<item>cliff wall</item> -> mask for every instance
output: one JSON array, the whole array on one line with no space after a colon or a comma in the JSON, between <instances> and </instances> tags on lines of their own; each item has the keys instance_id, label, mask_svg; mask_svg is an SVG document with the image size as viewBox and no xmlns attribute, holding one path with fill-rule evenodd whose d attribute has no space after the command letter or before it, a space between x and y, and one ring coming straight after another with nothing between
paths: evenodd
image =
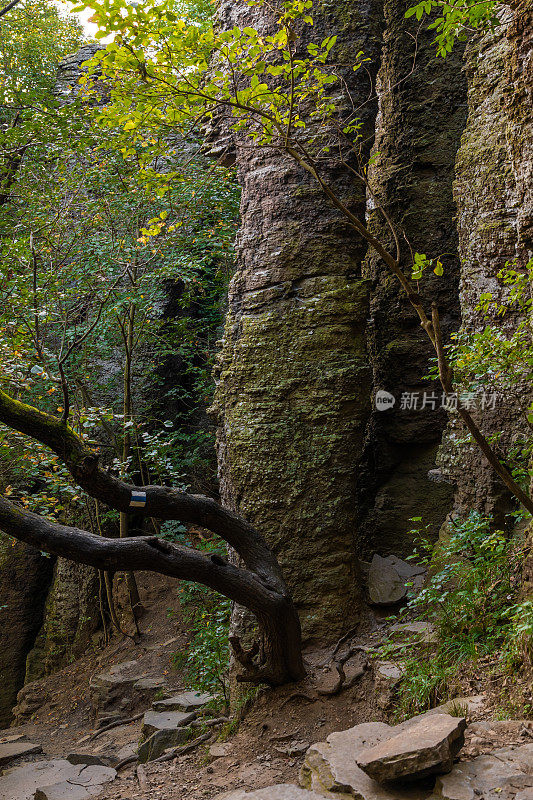
<instances>
[{"instance_id":1,"label":"cliff wall","mask_svg":"<svg viewBox=\"0 0 533 800\"><path fill-rule=\"evenodd\" d=\"M237 271L230 288L229 311L220 362L217 399L219 464L223 501L246 515L266 533L284 568L301 613L306 637L323 641L332 640L361 616L361 592L353 586L358 560L375 552L407 554L412 549L410 516L420 516L435 537L451 509L509 510L512 506L477 449L462 445L463 434L443 411L440 384L426 381L432 354L413 312L377 259L348 231L304 176L280 158L236 148L243 195ZM530 2L503 8L503 26L471 43L465 60L461 43L446 60L436 60L433 36L403 18L409 2L380 3L347 2L333 11L327 4L315 9L315 23L328 34L339 31L342 50L348 58L360 48L372 59L371 98L377 70L377 108L371 101L363 104L364 143L375 141L370 177L375 197L367 196L367 216L372 229L393 248L393 239L375 205L376 199L387 209L399 234L401 254L407 262L409 249L442 259L445 277L426 276L419 286L424 299L438 304L446 340L455 330L480 330L486 323L476 306L481 291L503 296L496 275L509 259L526 260L531 247L531 162L531 109ZM503 453L524 425L517 411L530 387L522 387L517 398L509 397L483 425L488 434L499 432ZM332 163L330 175L363 218L362 194ZM222 25L258 24L257 12L223 4ZM395 395L396 408L382 413L370 408L370 398L381 388ZM350 91L360 98L364 89L352 77ZM416 397L417 408L402 407L402 398Z\"/></svg>"},{"instance_id":2,"label":"cliff wall","mask_svg":"<svg viewBox=\"0 0 533 800\"><path fill-rule=\"evenodd\" d=\"M40 552L23 544L14 541L2 534L0 538L0 674L1 680L0 703L0 728L7 727L11 719L11 709L15 705L17 693L23 684L26 668L26 657L33 644L42 622L44 605L48 589L52 578L53 560L42 556Z\"/></svg>"}]
</instances>

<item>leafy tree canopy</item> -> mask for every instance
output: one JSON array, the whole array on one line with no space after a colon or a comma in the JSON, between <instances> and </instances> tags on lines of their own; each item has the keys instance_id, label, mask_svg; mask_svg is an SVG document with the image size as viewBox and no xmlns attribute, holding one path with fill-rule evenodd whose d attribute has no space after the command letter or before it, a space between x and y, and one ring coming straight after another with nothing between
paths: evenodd
<instances>
[{"instance_id":1,"label":"leafy tree canopy","mask_svg":"<svg viewBox=\"0 0 533 800\"><path fill-rule=\"evenodd\" d=\"M4 116L23 109L38 99L43 101L53 87L58 63L68 54L77 50L83 41L82 28L75 18L62 15L54 4L45 0L24 0L3 17L0 29L0 105Z\"/></svg>"},{"instance_id":2,"label":"leafy tree canopy","mask_svg":"<svg viewBox=\"0 0 533 800\"><path fill-rule=\"evenodd\" d=\"M497 3L491 0L423 0L407 10L406 17L416 17L420 22L424 15L432 15L433 19L428 28L435 30L437 34L435 41L438 55L444 58L452 49L456 39L464 40L469 33L479 29L496 25L498 21L496 10Z\"/></svg>"}]
</instances>

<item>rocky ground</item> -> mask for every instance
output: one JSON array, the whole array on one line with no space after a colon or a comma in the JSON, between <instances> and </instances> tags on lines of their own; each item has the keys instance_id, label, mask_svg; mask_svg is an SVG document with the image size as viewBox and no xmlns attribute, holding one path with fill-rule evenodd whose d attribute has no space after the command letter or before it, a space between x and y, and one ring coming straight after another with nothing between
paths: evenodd
<instances>
[{"instance_id":1,"label":"rocky ground","mask_svg":"<svg viewBox=\"0 0 533 800\"><path fill-rule=\"evenodd\" d=\"M316 800L317 796L345 800L533 800L533 722L525 720L496 720L490 694L475 694L473 683L465 686L467 697L396 727L391 724L395 686L400 675L397 664L371 659L370 652L379 641L431 641L431 627L420 623L394 624L377 611L365 628L328 650L305 652L309 678L300 685L260 691L238 726L225 722L226 710L184 690L181 674L172 668L172 654L183 648L187 639L180 621L178 596L174 582L144 577L140 581L146 613L142 621L143 634L140 646L126 639L84 658L51 677L26 686L19 696L16 725L0 734L0 800L86 800L92 796L107 800L223 800ZM404 758L406 751L416 751L417 782L412 782L413 764L392 783L382 768ZM359 751L385 746L401 751L363 759ZM387 592L401 593L395 577L393 585L372 587L385 601ZM460 747L463 734L460 714L467 717L464 747ZM452 771L443 775L432 774L449 768L455 759ZM162 608L173 609L169 616L161 613Z\"/></svg>"}]
</instances>

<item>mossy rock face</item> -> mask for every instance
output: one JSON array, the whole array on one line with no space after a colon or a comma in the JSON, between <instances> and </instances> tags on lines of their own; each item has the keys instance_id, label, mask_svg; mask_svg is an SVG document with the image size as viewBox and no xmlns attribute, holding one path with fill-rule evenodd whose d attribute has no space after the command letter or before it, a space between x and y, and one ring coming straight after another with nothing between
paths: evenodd
<instances>
[{"instance_id":1,"label":"mossy rock face","mask_svg":"<svg viewBox=\"0 0 533 800\"><path fill-rule=\"evenodd\" d=\"M324 626L337 630L345 612L351 618L356 601L353 531L355 519L354 502L358 456L362 447L362 433L368 412L369 374L363 339L356 325L367 302L367 286L359 282L341 290L324 291L301 305L285 308L282 313L240 314L238 338L234 339L231 363L222 370L217 402L222 405L224 426L218 441L224 455L226 491L239 498L239 510L266 533L278 556L301 613L307 636L319 639L326 633ZM234 319L230 314L227 327L231 327Z\"/></svg>"},{"instance_id":2,"label":"mossy rock face","mask_svg":"<svg viewBox=\"0 0 533 800\"><path fill-rule=\"evenodd\" d=\"M16 702L17 693L24 683L26 666L26 658L34 642L42 621L46 594L52 576L53 560L43 557L39 551L13 540L0 533L0 628L3 635L0 650L0 727L7 727L12 717L11 711Z\"/></svg>"},{"instance_id":3,"label":"mossy rock face","mask_svg":"<svg viewBox=\"0 0 533 800\"><path fill-rule=\"evenodd\" d=\"M361 263L367 249L361 239L329 204L312 178L279 153L237 147L237 160L242 188L242 224L237 243L238 264L231 285L223 346L217 370L218 383L214 406L219 420L218 447L222 496L225 503L236 508L263 532L277 554L299 610L306 640L330 643L355 624L361 613L360 583L356 569L355 532L357 487L365 427L370 410L371 372L364 334L369 304L369 284L361 278ZM378 103L367 101L379 59L383 2L322 4L314 12L313 41L335 32L341 60L354 63L361 49L369 59L370 74L346 69L346 76L363 121L363 138L371 139ZM333 159L320 169L352 211L364 219L366 198L362 189ZM267 7L253 8L223 1L219 11L224 26L246 24L268 28Z\"/></svg>"},{"instance_id":4,"label":"mossy rock face","mask_svg":"<svg viewBox=\"0 0 533 800\"><path fill-rule=\"evenodd\" d=\"M491 293L496 304L504 301L508 290L497 275L508 263L524 268L533 252L533 116L531 58L533 39L533 7L530 2L512 3L504 22L495 32L476 37L469 46L466 67L468 82L468 119L457 158L454 191L456 204L462 265L460 300L463 330L470 332L482 331L488 323L509 333L521 322L520 310L515 308L502 317L487 317L477 306L481 293ZM509 494L475 446L457 448L457 439L464 437L464 429L455 421L449 426L441 452L442 467L457 481L456 510L465 515L473 508L495 516L498 525L506 525L504 515L511 509ZM484 388L487 393L497 392L498 398L494 411L477 412L477 418L484 433L490 437L496 434L499 453L505 454L523 439L526 429L523 410L533 398L532 384L527 381L501 393L501 378L490 383L487 376Z\"/></svg>"},{"instance_id":5,"label":"mossy rock face","mask_svg":"<svg viewBox=\"0 0 533 800\"><path fill-rule=\"evenodd\" d=\"M46 602L43 624L36 639L35 644L28 656L25 682L30 682L52 673L79 656L85 651L99 623L98 594L98 573L94 568L74 563L65 559L58 559L54 571L54 578Z\"/></svg>"}]
</instances>

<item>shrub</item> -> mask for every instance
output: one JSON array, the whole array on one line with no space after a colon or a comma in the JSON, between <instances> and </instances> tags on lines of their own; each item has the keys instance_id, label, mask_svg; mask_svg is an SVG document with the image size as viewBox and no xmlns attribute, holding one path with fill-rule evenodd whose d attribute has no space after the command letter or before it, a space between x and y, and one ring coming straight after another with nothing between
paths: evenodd
<instances>
[{"instance_id":1,"label":"shrub","mask_svg":"<svg viewBox=\"0 0 533 800\"><path fill-rule=\"evenodd\" d=\"M533 629L533 604L530 600L517 606L516 600L523 550L518 541L510 541L502 530L491 530L491 520L473 511L466 519L452 521L448 538L434 547L426 538L420 538L415 557L424 559L430 568L430 577L427 584L418 595L411 597L402 614L410 619L430 622L435 627L436 641L392 647L395 657L401 661L404 673L398 689L400 714L413 714L450 699L460 689L462 679L484 657L499 654L498 667L503 662L509 667L530 654ZM380 652L391 656L391 645Z\"/></svg>"}]
</instances>

